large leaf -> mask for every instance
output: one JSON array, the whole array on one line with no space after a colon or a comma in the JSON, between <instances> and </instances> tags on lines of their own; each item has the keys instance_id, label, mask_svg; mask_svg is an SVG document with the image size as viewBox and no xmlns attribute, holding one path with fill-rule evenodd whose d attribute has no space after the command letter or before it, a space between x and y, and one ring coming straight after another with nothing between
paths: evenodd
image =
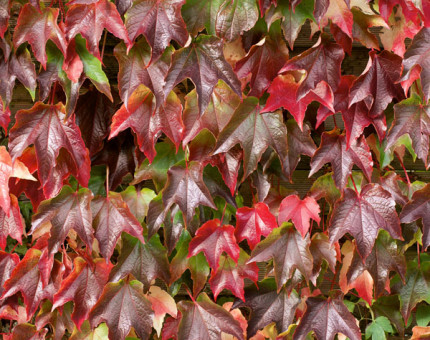
<instances>
[{"instance_id":1,"label":"large leaf","mask_svg":"<svg viewBox=\"0 0 430 340\"><path fill-rule=\"evenodd\" d=\"M195 0L189 0L182 6L182 15L185 22L187 26L188 31L194 36L198 34L202 30L206 27L207 34L215 35L215 25L218 11L220 7L224 2L224 0L209 0L205 1Z\"/></svg>"},{"instance_id":2,"label":"large leaf","mask_svg":"<svg viewBox=\"0 0 430 340\"><path fill-rule=\"evenodd\" d=\"M10 132L10 138L9 147L13 160L22 155L25 149L34 143L37 159L37 163L39 180L42 184L45 195L49 198L56 195L60 190L64 178L68 177L69 174L73 174L82 186L87 186L90 174L90 164L89 153L84 144L79 129L72 118L65 121L65 108L62 103L51 105L45 104L41 102L37 102L31 109L18 111L16 115L16 122ZM57 164L68 171L61 171L61 176L58 176L58 172L52 171Z\"/></svg>"},{"instance_id":3,"label":"large leaf","mask_svg":"<svg viewBox=\"0 0 430 340\"><path fill-rule=\"evenodd\" d=\"M213 90L219 79L223 80L237 95L241 97L241 86L239 81L231 66L227 62L223 56L222 41L215 37L203 35L199 35L188 47L177 50L173 55L171 68L170 68L166 78L165 95L170 93L174 86L187 78L191 79L196 87L199 103L199 108L200 114L203 114L208 105Z\"/></svg>"},{"instance_id":4,"label":"large leaf","mask_svg":"<svg viewBox=\"0 0 430 340\"><path fill-rule=\"evenodd\" d=\"M131 39L133 41L142 33L152 48L152 60L155 61L162 55L165 49L170 43L171 40L175 40L183 47L188 39L188 33L186 29L185 23L181 15L181 8L185 0L136 0L128 10L125 15L125 24Z\"/></svg>"},{"instance_id":5,"label":"large leaf","mask_svg":"<svg viewBox=\"0 0 430 340\"><path fill-rule=\"evenodd\" d=\"M151 308L151 302L142 294L142 284L137 281L127 282L122 279L119 283L107 283L98 301L91 311L89 317L90 323L93 328L102 322L106 322L109 329L109 338L113 339L124 340L130 331L132 326L140 339L146 339L150 335L152 328L154 314Z\"/></svg>"},{"instance_id":6,"label":"large leaf","mask_svg":"<svg viewBox=\"0 0 430 340\"><path fill-rule=\"evenodd\" d=\"M360 256L364 261L371 252L377 237L380 229L388 231L392 238L402 239L402 235L400 226L400 222L395 209L396 204L390 193L377 184L366 184L359 193L349 188L345 188L343 197L336 203L330 221L330 229L329 227L330 240L332 244L337 241L344 235L349 233L356 238L357 250Z\"/></svg>"}]
</instances>

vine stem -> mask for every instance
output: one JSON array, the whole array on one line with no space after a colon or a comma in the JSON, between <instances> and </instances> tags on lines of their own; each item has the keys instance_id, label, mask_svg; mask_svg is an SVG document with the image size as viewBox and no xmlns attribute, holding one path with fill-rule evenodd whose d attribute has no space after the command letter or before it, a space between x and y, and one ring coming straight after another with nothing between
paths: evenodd
<instances>
[{"instance_id":1,"label":"vine stem","mask_svg":"<svg viewBox=\"0 0 430 340\"><path fill-rule=\"evenodd\" d=\"M221 224L222 227L223 223L224 218L227 205L227 202L225 202L225 204L222 214L221 221L220 225Z\"/></svg>"},{"instance_id":2,"label":"vine stem","mask_svg":"<svg viewBox=\"0 0 430 340\"><path fill-rule=\"evenodd\" d=\"M54 85L52 89L52 92L50 102L51 105L54 105L55 92L56 92L57 83L55 80Z\"/></svg>"},{"instance_id":3,"label":"vine stem","mask_svg":"<svg viewBox=\"0 0 430 340\"><path fill-rule=\"evenodd\" d=\"M103 59L104 53L107 37L107 30L105 30L104 33L102 48L101 55L100 53L100 58L103 65Z\"/></svg>"},{"instance_id":4,"label":"vine stem","mask_svg":"<svg viewBox=\"0 0 430 340\"><path fill-rule=\"evenodd\" d=\"M108 198L109 190L109 166L106 166L106 195Z\"/></svg>"},{"instance_id":5,"label":"vine stem","mask_svg":"<svg viewBox=\"0 0 430 340\"><path fill-rule=\"evenodd\" d=\"M338 128L337 124L336 119L334 114L332 115L335 128L338 129Z\"/></svg>"},{"instance_id":6,"label":"vine stem","mask_svg":"<svg viewBox=\"0 0 430 340\"><path fill-rule=\"evenodd\" d=\"M401 158L398 154L399 153L395 152L397 159L398 157L399 163L400 163L402 167L407 181L408 188L408 192L409 194L409 190L411 186L410 178L409 177L407 171Z\"/></svg>"},{"instance_id":7,"label":"vine stem","mask_svg":"<svg viewBox=\"0 0 430 340\"><path fill-rule=\"evenodd\" d=\"M355 190L357 194L358 196L359 194L359 192L358 191L353 177L351 173L350 177L353 184Z\"/></svg>"}]
</instances>

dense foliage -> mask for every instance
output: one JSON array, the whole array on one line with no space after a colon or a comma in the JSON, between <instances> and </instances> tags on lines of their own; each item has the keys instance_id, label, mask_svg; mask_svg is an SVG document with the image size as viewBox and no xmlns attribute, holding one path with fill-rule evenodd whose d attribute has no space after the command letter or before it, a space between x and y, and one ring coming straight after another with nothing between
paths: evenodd
<instances>
[{"instance_id":1,"label":"dense foliage","mask_svg":"<svg viewBox=\"0 0 430 340\"><path fill-rule=\"evenodd\" d=\"M430 256L425 252L430 243L430 185L406 167L429 167L430 103L430 0L119 0L28 1L0 0L0 314L3 339L211 339L306 339L417 338L430 336ZM359 77L344 69L358 48L368 56L368 63ZM25 87L34 102L26 109L16 110L17 90ZM299 34L317 42L310 48L294 47Z\"/></svg>"}]
</instances>

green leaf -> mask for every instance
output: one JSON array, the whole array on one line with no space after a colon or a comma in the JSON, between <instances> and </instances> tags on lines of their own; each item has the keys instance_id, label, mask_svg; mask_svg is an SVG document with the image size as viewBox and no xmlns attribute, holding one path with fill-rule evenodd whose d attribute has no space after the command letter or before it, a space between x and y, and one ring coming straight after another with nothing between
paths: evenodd
<instances>
[{"instance_id":1,"label":"green leaf","mask_svg":"<svg viewBox=\"0 0 430 340\"><path fill-rule=\"evenodd\" d=\"M423 327L429 326L428 325L430 321L430 305L424 304L422 304L418 306L416 313L416 317L417 325Z\"/></svg>"},{"instance_id":2,"label":"green leaf","mask_svg":"<svg viewBox=\"0 0 430 340\"><path fill-rule=\"evenodd\" d=\"M393 333L394 331L388 318L384 317L385 316L381 316L377 318L366 328L365 334L366 338L367 339L371 338L374 340L379 340L386 339L386 334L384 333Z\"/></svg>"}]
</instances>

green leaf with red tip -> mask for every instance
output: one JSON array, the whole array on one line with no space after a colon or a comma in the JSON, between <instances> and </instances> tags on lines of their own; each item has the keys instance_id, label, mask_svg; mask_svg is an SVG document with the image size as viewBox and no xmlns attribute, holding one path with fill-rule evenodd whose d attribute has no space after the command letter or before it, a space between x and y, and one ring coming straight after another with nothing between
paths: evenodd
<instances>
[{"instance_id":1,"label":"green leaf with red tip","mask_svg":"<svg viewBox=\"0 0 430 340\"><path fill-rule=\"evenodd\" d=\"M92 328L96 327L102 322L106 322L109 329L109 338L113 339L124 340L133 326L136 333L141 339L145 339L151 334L154 314L152 310L150 301L143 295L141 282L135 281L127 282L122 280L116 283L110 283L106 284L100 297L96 304L92 309L89 316L89 320Z\"/></svg>"},{"instance_id":2,"label":"green leaf with red tip","mask_svg":"<svg viewBox=\"0 0 430 340\"><path fill-rule=\"evenodd\" d=\"M156 196L155 192L148 188L143 188L139 190L134 186L128 186L127 189L121 192L121 196L126 203L130 210L140 223L143 222L148 212L148 208L150 203Z\"/></svg>"}]
</instances>

